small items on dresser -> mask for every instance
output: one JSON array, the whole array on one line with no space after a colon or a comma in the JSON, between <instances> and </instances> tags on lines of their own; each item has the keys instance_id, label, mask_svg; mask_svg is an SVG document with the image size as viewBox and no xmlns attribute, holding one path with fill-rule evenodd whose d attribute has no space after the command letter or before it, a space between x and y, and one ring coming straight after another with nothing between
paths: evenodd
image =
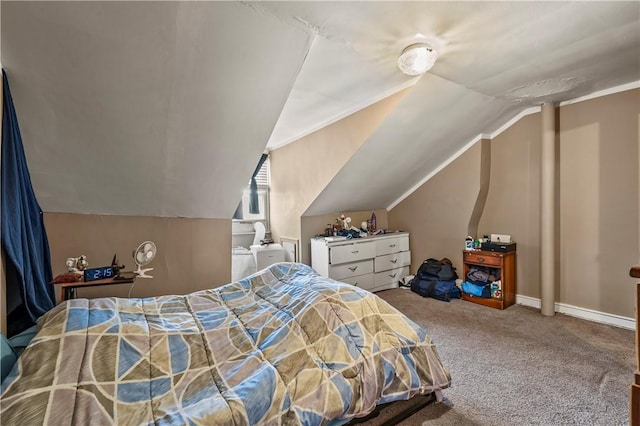
<instances>
[{"instance_id":1,"label":"small items on dresser","mask_svg":"<svg viewBox=\"0 0 640 426\"><path fill-rule=\"evenodd\" d=\"M73 273L82 274L89 264L85 255L81 255L78 257L72 257L67 259L65 263L67 267L68 273Z\"/></svg>"},{"instance_id":2,"label":"small items on dresser","mask_svg":"<svg viewBox=\"0 0 640 426\"><path fill-rule=\"evenodd\" d=\"M372 213L370 219L362 220L360 223L360 227L354 226L358 223L344 214L340 214L335 220L335 224L328 223L321 234L317 234L316 237L327 237L346 236L350 238L362 238L374 235L384 234L390 232L385 229L378 229L377 224L377 219L374 211Z\"/></svg>"},{"instance_id":3,"label":"small items on dresser","mask_svg":"<svg viewBox=\"0 0 640 426\"><path fill-rule=\"evenodd\" d=\"M500 299L502 298L501 285L501 280L497 280L491 283L491 297L496 299Z\"/></svg>"},{"instance_id":4,"label":"small items on dresser","mask_svg":"<svg viewBox=\"0 0 640 426\"><path fill-rule=\"evenodd\" d=\"M83 277L83 276L77 273L73 272L67 272L69 273L60 274L55 277L51 282L53 284L70 283L82 281Z\"/></svg>"},{"instance_id":5,"label":"small items on dresser","mask_svg":"<svg viewBox=\"0 0 640 426\"><path fill-rule=\"evenodd\" d=\"M471 236L467 236L465 240L465 250L466 250L470 251L474 249L474 241L472 237Z\"/></svg>"},{"instance_id":6,"label":"small items on dresser","mask_svg":"<svg viewBox=\"0 0 640 426\"><path fill-rule=\"evenodd\" d=\"M137 274L133 272L125 273L121 271L126 266L119 263L117 254L114 254L111 265L89 268L89 263L85 254L75 258L68 258L65 263L67 267L67 272L56 276L51 282L51 284L57 284L61 290L61 295L60 299L63 301L76 298L76 289L89 286L93 287L107 285L130 283L134 283ZM150 261L154 256L145 256ZM131 293L132 285L129 294L129 298Z\"/></svg>"}]
</instances>

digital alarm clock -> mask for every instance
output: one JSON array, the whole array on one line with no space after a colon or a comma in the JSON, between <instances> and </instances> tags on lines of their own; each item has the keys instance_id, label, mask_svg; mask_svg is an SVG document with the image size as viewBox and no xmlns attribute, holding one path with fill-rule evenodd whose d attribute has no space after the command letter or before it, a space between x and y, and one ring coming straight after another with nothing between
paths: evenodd
<instances>
[{"instance_id":1,"label":"digital alarm clock","mask_svg":"<svg viewBox=\"0 0 640 426\"><path fill-rule=\"evenodd\" d=\"M113 278L116 274L114 266L106 266L102 267L94 268L89 268L84 270L84 280L85 282L103 279Z\"/></svg>"}]
</instances>

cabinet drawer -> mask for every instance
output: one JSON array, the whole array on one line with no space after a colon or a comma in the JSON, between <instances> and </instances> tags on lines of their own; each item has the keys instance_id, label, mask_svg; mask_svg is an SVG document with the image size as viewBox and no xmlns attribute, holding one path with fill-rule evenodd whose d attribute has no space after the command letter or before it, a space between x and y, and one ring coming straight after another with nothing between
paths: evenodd
<instances>
[{"instance_id":1,"label":"cabinet drawer","mask_svg":"<svg viewBox=\"0 0 640 426\"><path fill-rule=\"evenodd\" d=\"M337 246L330 248L330 264L337 264L351 262L366 259L370 259L374 257L375 247L375 242L366 242L362 243L355 243Z\"/></svg>"},{"instance_id":2,"label":"cabinet drawer","mask_svg":"<svg viewBox=\"0 0 640 426\"><path fill-rule=\"evenodd\" d=\"M372 273L373 271L373 260L370 259L362 261L342 264L331 265L329 269L329 277L336 280L341 280L345 278L352 277L360 275Z\"/></svg>"},{"instance_id":3,"label":"cabinet drawer","mask_svg":"<svg viewBox=\"0 0 640 426\"><path fill-rule=\"evenodd\" d=\"M502 266L502 258L498 256L484 253L464 252L464 263L471 263L481 265L498 266Z\"/></svg>"},{"instance_id":4,"label":"cabinet drawer","mask_svg":"<svg viewBox=\"0 0 640 426\"><path fill-rule=\"evenodd\" d=\"M375 287L398 282L401 277L409 275L409 266L397 268L388 271L380 272L374 274L374 281Z\"/></svg>"},{"instance_id":5,"label":"cabinet drawer","mask_svg":"<svg viewBox=\"0 0 640 426\"><path fill-rule=\"evenodd\" d=\"M351 277L343 279L340 281L368 290L369 290L375 287L374 280L374 273L362 275L355 277Z\"/></svg>"},{"instance_id":6,"label":"cabinet drawer","mask_svg":"<svg viewBox=\"0 0 640 426\"><path fill-rule=\"evenodd\" d=\"M409 251L409 240L407 235L402 236L389 238L380 239L375 242L375 255L378 256L405 251Z\"/></svg>"},{"instance_id":7,"label":"cabinet drawer","mask_svg":"<svg viewBox=\"0 0 640 426\"><path fill-rule=\"evenodd\" d=\"M409 251L402 252L376 257L374 261L374 268L375 272L384 271L400 267L409 266L411 259L411 255Z\"/></svg>"}]
</instances>

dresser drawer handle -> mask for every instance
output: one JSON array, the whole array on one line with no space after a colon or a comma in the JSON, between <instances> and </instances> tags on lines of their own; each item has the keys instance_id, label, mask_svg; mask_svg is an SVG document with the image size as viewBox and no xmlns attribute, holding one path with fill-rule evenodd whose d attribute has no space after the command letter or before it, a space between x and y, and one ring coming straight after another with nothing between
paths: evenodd
<instances>
[{"instance_id":1,"label":"dresser drawer handle","mask_svg":"<svg viewBox=\"0 0 640 426\"><path fill-rule=\"evenodd\" d=\"M479 257L477 258L478 262L485 262L485 258Z\"/></svg>"},{"instance_id":2,"label":"dresser drawer handle","mask_svg":"<svg viewBox=\"0 0 640 426\"><path fill-rule=\"evenodd\" d=\"M389 277L394 278L397 276L397 273L393 273L395 274L389 274Z\"/></svg>"},{"instance_id":3,"label":"dresser drawer handle","mask_svg":"<svg viewBox=\"0 0 640 426\"><path fill-rule=\"evenodd\" d=\"M356 254L359 253L359 250L355 250L351 251L352 254Z\"/></svg>"},{"instance_id":4,"label":"dresser drawer handle","mask_svg":"<svg viewBox=\"0 0 640 426\"><path fill-rule=\"evenodd\" d=\"M394 259L390 260L390 262L394 264L397 263L398 259Z\"/></svg>"},{"instance_id":5,"label":"dresser drawer handle","mask_svg":"<svg viewBox=\"0 0 640 426\"><path fill-rule=\"evenodd\" d=\"M396 244L393 244L389 245L390 248L392 248L396 246Z\"/></svg>"},{"instance_id":6,"label":"dresser drawer handle","mask_svg":"<svg viewBox=\"0 0 640 426\"><path fill-rule=\"evenodd\" d=\"M353 266L355 267L348 267L349 270L353 272L359 267L357 266Z\"/></svg>"}]
</instances>

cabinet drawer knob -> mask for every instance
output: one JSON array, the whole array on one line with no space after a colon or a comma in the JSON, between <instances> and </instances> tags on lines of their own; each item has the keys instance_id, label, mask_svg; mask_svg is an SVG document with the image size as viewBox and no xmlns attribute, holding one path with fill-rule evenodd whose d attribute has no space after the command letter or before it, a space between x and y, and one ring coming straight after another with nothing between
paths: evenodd
<instances>
[{"instance_id":1,"label":"cabinet drawer knob","mask_svg":"<svg viewBox=\"0 0 640 426\"><path fill-rule=\"evenodd\" d=\"M394 264L397 263L398 259L394 259L390 260L390 262Z\"/></svg>"},{"instance_id":2,"label":"cabinet drawer knob","mask_svg":"<svg viewBox=\"0 0 640 426\"><path fill-rule=\"evenodd\" d=\"M485 258L479 257L477 258L478 262L485 262Z\"/></svg>"},{"instance_id":3,"label":"cabinet drawer knob","mask_svg":"<svg viewBox=\"0 0 640 426\"><path fill-rule=\"evenodd\" d=\"M353 272L359 267L357 266L355 266L353 267L349 267L347 268Z\"/></svg>"}]
</instances>

